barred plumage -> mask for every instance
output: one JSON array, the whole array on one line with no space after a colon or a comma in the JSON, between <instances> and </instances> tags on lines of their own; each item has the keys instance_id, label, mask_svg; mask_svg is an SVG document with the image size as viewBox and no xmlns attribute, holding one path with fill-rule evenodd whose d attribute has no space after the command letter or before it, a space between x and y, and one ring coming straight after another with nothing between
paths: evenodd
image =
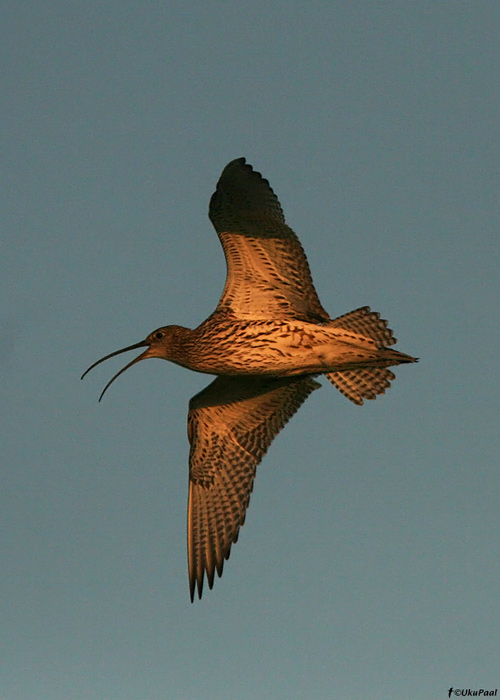
<instances>
[{"instance_id":1,"label":"barred plumage","mask_svg":"<svg viewBox=\"0 0 500 700\"><path fill-rule=\"evenodd\" d=\"M227 276L222 296L214 313L195 330L171 325L154 330L145 340L106 356L91 366L85 374L102 361L128 350L146 347L145 351L116 374L107 384L100 398L118 375L140 360L155 357L169 360L195 371L216 375L217 379L190 400L188 417L189 459L188 550L190 593L193 601L196 589L201 599L205 574L211 589L216 571L219 576L243 525L258 465L272 441L313 390L321 386L313 377L323 374L350 400L358 405L385 392L395 375L387 367L417 360L390 348L396 341L385 320L366 306L331 320L315 291L306 255L295 233L286 225L281 206L269 183L241 158L230 162L222 173L210 203L209 216L219 236L227 262Z\"/></svg>"}]
</instances>

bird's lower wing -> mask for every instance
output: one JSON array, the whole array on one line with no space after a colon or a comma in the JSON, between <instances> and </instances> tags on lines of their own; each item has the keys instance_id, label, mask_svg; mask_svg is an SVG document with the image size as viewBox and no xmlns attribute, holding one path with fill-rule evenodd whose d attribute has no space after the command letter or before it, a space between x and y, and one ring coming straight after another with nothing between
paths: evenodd
<instances>
[{"instance_id":1,"label":"bird's lower wing","mask_svg":"<svg viewBox=\"0 0 500 700\"><path fill-rule=\"evenodd\" d=\"M196 586L201 599L205 572L211 589L216 571L221 577L224 560L229 558L231 544L237 541L239 530L244 522L257 467L275 437L310 394L321 385L310 377L292 378L218 377L205 389L191 399L189 407L188 430L190 445L190 475L188 517L188 557L191 600L193 600Z\"/></svg>"}]
</instances>

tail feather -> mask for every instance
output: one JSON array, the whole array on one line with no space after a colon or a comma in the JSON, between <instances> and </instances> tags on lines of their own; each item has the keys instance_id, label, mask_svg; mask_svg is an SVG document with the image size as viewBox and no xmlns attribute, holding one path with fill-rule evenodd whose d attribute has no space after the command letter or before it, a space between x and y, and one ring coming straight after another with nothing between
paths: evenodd
<instances>
[{"instance_id":1,"label":"tail feather","mask_svg":"<svg viewBox=\"0 0 500 700\"><path fill-rule=\"evenodd\" d=\"M331 321L329 326L340 328L358 333L379 343L380 356L370 361L371 367L363 367L327 373L326 377L340 392L357 405L362 405L364 399L374 400L377 395L383 394L390 386L390 382L395 379L395 374L387 367L406 363L417 362L416 358L387 348L397 342L391 329L387 327L387 321L380 318L380 314L371 311L369 306L365 306L343 315Z\"/></svg>"},{"instance_id":2,"label":"tail feather","mask_svg":"<svg viewBox=\"0 0 500 700\"><path fill-rule=\"evenodd\" d=\"M390 381L394 380L395 376L393 372L387 368L372 367L374 368L364 368L327 373L326 376L333 385L345 396L354 403L358 405L363 405L364 399L374 400L377 395L384 394L386 389L390 388Z\"/></svg>"},{"instance_id":3,"label":"tail feather","mask_svg":"<svg viewBox=\"0 0 500 700\"><path fill-rule=\"evenodd\" d=\"M331 327L336 327L349 330L372 339L380 343L381 346L386 347L390 346L396 343L396 339L393 335L393 331L387 327L387 321L380 318L380 314L376 312L372 312L368 306L364 306L334 319L328 325Z\"/></svg>"}]
</instances>

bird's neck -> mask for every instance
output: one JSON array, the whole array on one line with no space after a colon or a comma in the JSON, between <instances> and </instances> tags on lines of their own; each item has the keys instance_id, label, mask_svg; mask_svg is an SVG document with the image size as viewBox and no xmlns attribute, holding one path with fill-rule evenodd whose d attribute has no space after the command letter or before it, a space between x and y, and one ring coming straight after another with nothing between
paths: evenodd
<instances>
[{"instance_id":1,"label":"bird's neck","mask_svg":"<svg viewBox=\"0 0 500 700\"><path fill-rule=\"evenodd\" d=\"M168 345L167 356L165 359L187 368L192 369L191 365L194 360L193 355L195 345L193 336L194 330L181 326L173 325L168 327Z\"/></svg>"}]
</instances>

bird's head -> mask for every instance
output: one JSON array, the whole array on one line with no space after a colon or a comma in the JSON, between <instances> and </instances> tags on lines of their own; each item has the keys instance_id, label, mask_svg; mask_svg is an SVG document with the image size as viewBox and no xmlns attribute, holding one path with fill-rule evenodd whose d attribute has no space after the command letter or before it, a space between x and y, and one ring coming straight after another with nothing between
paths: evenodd
<instances>
[{"instance_id":1,"label":"bird's head","mask_svg":"<svg viewBox=\"0 0 500 700\"><path fill-rule=\"evenodd\" d=\"M147 349L130 362L112 377L103 390L99 398L100 402L104 394L115 379L133 365L144 359L154 358L171 359L171 349L173 340L177 337L179 328L178 326L165 326L157 329L148 335L146 339L138 343L126 347L111 353L103 357L91 365L84 373L81 378L82 379L95 367L102 362L122 353L145 347Z\"/></svg>"}]
</instances>

